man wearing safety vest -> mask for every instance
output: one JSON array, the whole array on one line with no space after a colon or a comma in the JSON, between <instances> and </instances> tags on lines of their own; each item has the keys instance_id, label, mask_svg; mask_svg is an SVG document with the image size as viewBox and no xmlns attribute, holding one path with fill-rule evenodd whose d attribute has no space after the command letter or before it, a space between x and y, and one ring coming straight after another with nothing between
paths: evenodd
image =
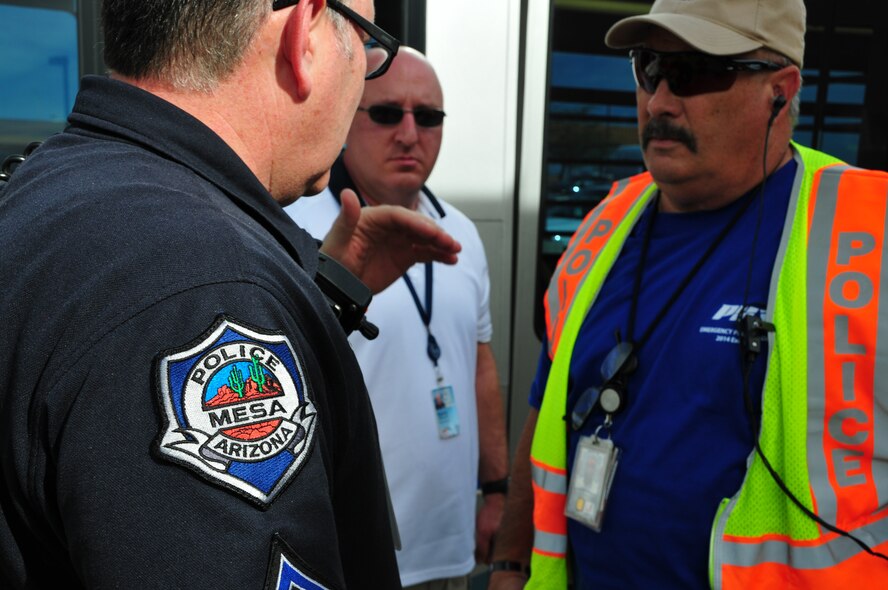
<instances>
[{"instance_id":1,"label":"man wearing safety vest","mask_svg":"<svg viewBox=\"0 0 888 590\"><path fill-rule=\"evenodd\" d=\"M606 44L629 49L637 86L639 137L648 172L616 183L608 197L584 219L560 261L546 295L547 337L531 396L532 408L515 456L510 493L492 567L490 588L666 589L833 588L888 588L888 287L887 270L888 174L858 169L790 141L798 115L806 10L801 0L657 0L647 15L622 19L608 31Z\"/></svg>"}]
</instances>

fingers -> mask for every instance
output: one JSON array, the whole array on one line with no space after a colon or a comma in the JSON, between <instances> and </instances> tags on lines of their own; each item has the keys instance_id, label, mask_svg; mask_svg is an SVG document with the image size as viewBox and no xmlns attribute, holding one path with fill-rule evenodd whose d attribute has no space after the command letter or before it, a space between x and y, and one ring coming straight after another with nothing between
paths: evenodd
<instances>
[{"instance_id":1,"label":"fingers","mask_svg":"<svg viewBox=\"0 0 888 590\"><path fill-rule=\"evenodd\" d=\"M490 564L491 552L493 542L493 535L489 534L482 534L478 536L476 544L475 554L476 560L479 563Z\"/></svg>"},{"instance_id":2,"label":"fingers","mask_svg":"<svg viewBox=\"0 0 888 590\"><path fill-rule=\"evenodd\" d=\"M344 189L341 194L341 207L338 215L324 239L321 249L325 253L341 262L356 230L361 214L361 206L356 194L350 189Z\"/></svg>"},{"instance_id":3,"label":"fingers","mask_svg":"<svg viewBox=\"0 0 888 590\"><path fill-rule=\"evenodd\" d=\"M461 245L451 236L432 220L416 212L401 207L392 206L386 211L391 215L390 222L402 229L405 233L409 233L411 239L421 246L429 246L455 254L461 250Z\"/></svg>"},{"instance_id":4,"label":"fingers","mask_svg":"<svg viewBox=\"0 0 888 590\"><path fill-rule=\"evenodd\" d=\"M361 214L361 207L359 199L356 194L352 189L344 189L340 195L341 208L339 217L350 227L354 228L357 224Z\"/></svg>"},{"instance_id":5,"label":"fingers","mask_svg":"<svg viewBox=\"0 0 888 590\"><path fill-rule=\"evenodd\" d=\"M350 189L344 189L340 195L341 201L341 206L340 211L328 235L335 233L335 237L344 241L348 241L353 233L359 222L361 214L361 206L356 194Z\"/></svg>"},{"instance_id":6,"label":"fingers","mask_svg":"<svg viewBox=\"0 0 888 590\"><path fill-rule=\"evenodd\" d=\"M415 212L396 207L397 211L393 211L393 219L402 230L402 234L410 241L413 252L419 262L435 261L450 264L455 264L457 260L457 255L462 249L461 244L432 220Z\"/></svg>"},{"instance_id":7,"label":"fingers","mask_svg":"<svg viewBox=\"0 0 888 590\"><path fill-rule=\"evenodd\" d=\"M451 247L439 247L434 245L420 244L412 244L412 248L413 256L417 262L439 262L450 265L454 264L459 260L457 255L461 248L460 244L454 241L455 250Z\"/></svg>"},{"instance_id":8,"label":"fingers","mask_svg":"<svg viewBox=\"0 0 888 590\"><path fill-rule=\"evenodd\" d=\"M433 221L418 213L401 207L384 205L361 208L357 197L352 190L344 190L341 194L341 210L320 250L337 260L373 290L377 292L389 284L416 262L441 262L447 264L455 264L461 245Z\"/></svg>"}]
</instances>

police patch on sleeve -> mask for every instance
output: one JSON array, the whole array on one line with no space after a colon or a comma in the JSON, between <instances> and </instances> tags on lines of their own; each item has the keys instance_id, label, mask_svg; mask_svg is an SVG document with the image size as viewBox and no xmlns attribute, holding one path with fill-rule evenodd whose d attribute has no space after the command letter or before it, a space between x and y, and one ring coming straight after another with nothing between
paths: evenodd
<instances>
[{"instance_id":1,"label":"police patch on sleeve","mask_svg":"<svg viewBox=\"0 0 888 590\"><path fill-rule=\"evenodd\" d=\"M309 456L314 441L316 413L299 358L285 335L245 327L231 318L221 317L206 335L180 349L164 353L158 364L158 385L164 423L155 447L162 457L190 468L206 479L235 492L266 508L296 475Z\"/></svg>"}]
</instances>

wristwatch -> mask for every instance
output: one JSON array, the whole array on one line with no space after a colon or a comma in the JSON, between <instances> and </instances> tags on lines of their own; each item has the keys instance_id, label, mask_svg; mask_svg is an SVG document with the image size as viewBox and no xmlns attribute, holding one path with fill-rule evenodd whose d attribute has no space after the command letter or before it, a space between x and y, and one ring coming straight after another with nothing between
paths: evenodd
<instances>
[{"instance_id":1,"label":"wristwatch","mask_svg":"<svg viewBox=\"0 0 888 590\"><path fill-rule=\"evenodd\" d=\"M502 479L486 482L481 484L481 489L482 495L495 494L493 493L507 494L509 480L507 477Z\"/></svg>"},{"instance_id":2,"label":"wristwatch","mask_svg":"<svg viewBox=\"0 0 888 590\"><path fill-rule=\"evenodd\" d=\"M530 567L522 564L520 562L504 560L495 561L490 564L489 569L490 573L501 571L509 571L522 573L530 577Z\"/></svg>"}]
</instances>

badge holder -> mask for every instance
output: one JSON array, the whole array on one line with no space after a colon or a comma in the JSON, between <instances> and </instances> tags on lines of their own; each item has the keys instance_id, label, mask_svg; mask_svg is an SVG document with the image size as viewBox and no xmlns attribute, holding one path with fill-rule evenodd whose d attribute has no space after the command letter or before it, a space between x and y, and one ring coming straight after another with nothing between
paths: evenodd
<instances>
[{"instance_id":1,"label":"badge holder","mask_svg":"<svg viewBox=\"0 0 888 590\"><path fill-rule=\"evenodd\" d=\"M431 392L436 414L437 426L439 438L446 439L456 437L460 431L459 418L452 386L444 385L444 379L437 362L441 355L440 349L434 337L429 332L428 336L427 353L434 365L437 386Z\"/></svg>"},{"instance_id":2,"label":"badge holder","mask_svg":"<svg viewBox=\"0 0 888 590\"><path fill-rule=\"evenodd\" d=\"M625 404L626 390L624 377L635 369L636 363L633 346L630 342L619 342L606 357L602 367L602 375L605 381L601 388L590 388L582 393L571 415L571 426L576 432L582 428L594 408L598 407L605 412L604 423L598 426L592 436L580 437L577 448L569 485L565 514L595 531L600 532L607 501L619 459L620 452L608 435L613 424L613 416L622 410ZM608 434L606 439L598 435L603 431Z\"/></svg>"},{"instance_id":3,"label":"badge holder","mask_svg":"<svg viewBox=\"0 0 888 590\"><path fill-rule=\"evenodd\" d=\"M609 413L604 423L597 428L593 436L580 437L577 449L569 486L565 511L565 515L587 526L597 532L601 531L602 522L615 471L618 464L620 451L609 438L599 438L599 432L602 428L608 431L613 421Z\"/></svg>"}]
</instances>

